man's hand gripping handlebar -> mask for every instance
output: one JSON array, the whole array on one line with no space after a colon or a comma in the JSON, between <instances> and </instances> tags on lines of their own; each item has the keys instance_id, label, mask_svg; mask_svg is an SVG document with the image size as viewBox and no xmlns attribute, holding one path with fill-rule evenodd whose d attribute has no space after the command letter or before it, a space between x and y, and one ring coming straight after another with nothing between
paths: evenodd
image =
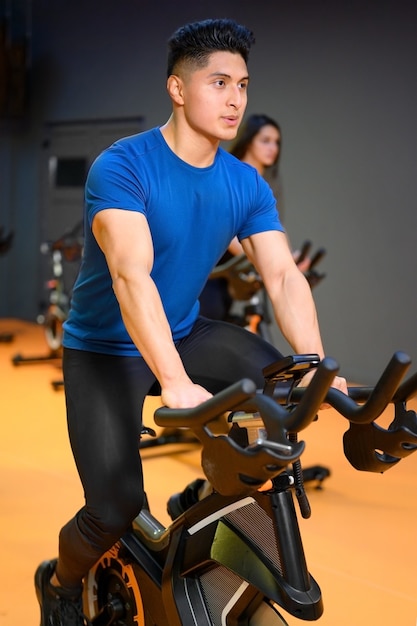
<instances>
[{"instance_id":1,"label":"man's hand gripping handlebar","mask_svg":"<svg viewBox=\"0 0 417 626\"><path fill-rule=\"evenodd\" d=\"M243 379L196 407L188 409L171 409L163 407L155 411L155 421L157 425L167 428L187 427L191 429L202 444L202 467L208 480L216 491L223 495L247 495L261 487L266 481L275 477L301 456L305 446L304 442L290 441L289 432L297 432L305 428L314 420L338 369L336 362L327 356L319 365L316 374L297 405L293 406L290 411L277 403L275 399L263 394L258 393L255 385L250 379ZM209 429L209 423L229 411L239 411L259 413L265 427L266 437L257 440L246 447L242 447L226 435L215 436Z\"/></svg>"},{"instance_id":2,"label":"man's hand gripping handlebar","mask_svg":"<svg viewBox=\"0 0 417 626\"><path fill-rule=\"evenodd\" d=\"M348 395L330 387L338 369L336 362L327 356L321 363L310 355L304 355L309 367L318 367L309 387L286 387L266 388L261 392L250 379L243 379L193 409L171 409L163 407L155 412L155 421L159 426L175 428L184 427L191 429L202 444L202 467L214 489L224 495L245 495L251 493L282 472L286 467L299 459L305 447L304 442L297 442L292 435L304 429L315 419L317 411L324 402L330 405L351 423L343 439L345 456L356 469L375 472L384 472L417 449L417 413L406 408L406 401L417 393L417 373L405 382L401 382L412 361L404 352L396 352L375 387L350 387ZM243 448L227 435L214 436L208 424L228 411L241 411L260 414L265 427L265 436ZM282 378L282 361L265 368L273 383L294 380L294 370ZM394 405L394 418L387 430L374 422L389 406ZM296 359L303 360L303 355L298 355ZM279 371L279 375L274 374L274 367Z\"/></svg>"}]
</instances>

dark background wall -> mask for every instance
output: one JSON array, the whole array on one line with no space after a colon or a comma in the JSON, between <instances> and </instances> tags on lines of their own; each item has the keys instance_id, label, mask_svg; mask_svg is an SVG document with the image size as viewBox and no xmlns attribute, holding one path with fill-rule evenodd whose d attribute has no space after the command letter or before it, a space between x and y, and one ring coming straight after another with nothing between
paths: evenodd
<instances>
[{"instance_id":1,"label":"dark background wall","mask_svg":"<svg viewBox=\"0 0 417 626\"><path fill-rule=\"evenodd\" d=\"M40 227L42 212L40 160L45 122L144 115L146 127L164 123L171 112L165 86L166 39L177 27L186 22L207 17L232 17L254 29L257 40L249 65L251 76L248 112L265 112L278 120L283 129L283 149L280 169L284 192L283 218L294 246L308 238L328 251L320 269L328 275L314 291L327 352L336 358L347 376L369 383L376 378L395 349L405 350L417 361L417 299L414 292L417 242L416 180L417 150L416 116L417 34L416 4L414 0L291 2L280 0L200 0L190 1L108 0L33 0L31 5L28 109L21 120L3 119L0 123L0 226L16 231L12 251L0 258L0 316L35 319L39 311ZM14 13L24 16L28 2L14 0Z\"/></svg>"}]
</instances>

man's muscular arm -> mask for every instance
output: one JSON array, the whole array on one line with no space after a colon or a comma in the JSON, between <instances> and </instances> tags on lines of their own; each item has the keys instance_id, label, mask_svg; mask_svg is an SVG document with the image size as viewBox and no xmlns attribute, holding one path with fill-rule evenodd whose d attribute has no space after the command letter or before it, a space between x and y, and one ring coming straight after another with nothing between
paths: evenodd
<instances>
[{"instance_id":1,"label":"man's muscular arm","mask_svg":"<svg viewBox=\"0 0 417 626\"><path fill-rule=\"evenodd\" d=\"M245 252L260 274L272 303L276 320L283 335L296 353L317 353L321 358L325 357L314 301L307 281L294 262L285 233L276 231L269 231L257 234L242 241ZM340 377L335 377L333 386L347 393L346 379ZM306 379L312 378L310 374Z\"/></svg>"},{"instance_id":2,"label":"man's muscular arm","mask_svg":"<svg viewBox=\"0 0 417 626\"><path fill-rule=\"evenodd\" d=\"M161 385L163 403L172 408L194 407L212 395L199 385L195 385L188 376L173 341L171 332L156 285L150 275L153 264L153 246L148 224L145 216L139 213L117 209L108 209L99 212L94 218L92 227L94 236L105 256L113 282L113 289L119 304L123 321L132 340Z\"/></svg>"}]
</instances>

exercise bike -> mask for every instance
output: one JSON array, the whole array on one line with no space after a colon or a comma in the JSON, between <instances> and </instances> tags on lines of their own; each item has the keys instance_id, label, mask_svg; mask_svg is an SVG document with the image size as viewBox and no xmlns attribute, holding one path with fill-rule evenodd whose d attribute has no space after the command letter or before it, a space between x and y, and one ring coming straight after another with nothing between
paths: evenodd
<instances>
[{"instance_id":1,"label":"exercise bike","mask_svg":"<svg viewBox=\"0 0 417 626\"><path fill-rule=\"evenodd\" d=\"M250 331L261 336L264 340L274 343L270 329L271 319L269 311L267 295L261 277L244 253L232 257L214 268L210 275L209 280L223 279L227 281L228 289L235 303L240 303L240 310L229 312L227 321L245 327ZM312 290L325 278L325 274L317 271L316 267L326 254L325 248L319 248L309 260L308 267L303 273ZM311 242L307 240L303 244L295 259L297 265L301 266L309 254L312 246Z\"/></svg>"},{"instance_id":2,"label":"exercise bike","mask_svg":"<svg viewBox=\"0 0 417 626\"><path fill-rule=\"evenodd\" d=\"M238 382L197 407L183 410L161 407L155 413L155 422L162 427L185 427L191 429L202 444L202 469L213 487L213 493L194 505L167 527L161 524L146 506L135 520L131 529L92 568L84 582L84 610L94 626L288 626L281 609L297 619L311 621L319 619L323 610L320 587L308 569L298 522L295 499L298 495L293 474L287 468L299 460L305 445L296 436L312 422L324 399L350 422L344 437L344 454L356 469L382 473L417 449L417 413L406 408L406 401L417 392L417 373L406 382L401 382L410 364L409 356L399 351L393 357L374 388L351 388L348 396L329 387L339 368L333 359L325 358L321 363L316 355L289 356L264 369L265 387L259 391L249 378ZM228 435L214 435L209 423L228 411L231 427ZM394 408L394 419L387 430L375 422L390 403ZM297 387L303 375L313 368L317 370L308 388ZM299 498L302 516L310 515L304 493Z\"/></svg>"},{"instance_id":3,"label":"exercise bike","mask_svg":"<svg viewBox=\"0 0 417 626\"><path fill-rule=\"evenodd\" d=\"M68 315L70 297L64 274L64 263L76 263L81 259L83 244L82 221L71 230L52 242L43 242L40 249L42 254L49 256L51 260L52 276L46 283L48 294L48 303L45 310L37 318L37 322L43 326L45 337L49 352L44 355L25 356L18 354L13 356L12 361L14 365L43 363L62 359L62 326ZM63 385L62 381L53 381L52 384L55 389Z\"/></svg>"}]
</instances>

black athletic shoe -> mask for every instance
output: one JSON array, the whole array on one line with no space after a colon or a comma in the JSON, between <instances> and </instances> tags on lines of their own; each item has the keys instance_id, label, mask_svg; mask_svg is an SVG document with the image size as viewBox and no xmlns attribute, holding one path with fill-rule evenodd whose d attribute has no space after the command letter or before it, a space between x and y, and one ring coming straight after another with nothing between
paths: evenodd
<instances>
[{"instance_id":1,"label":"black athletic shoe","mask_svg":"<svg viewBox=\"0 0 417 626\"><path fill-rule=\"evenodd\" d=\"M196 479L185 488L182 492L172 495L169 499L167 505L167 511L173 521L176 519L188 509L199 501L199 491L206 481L203 479Z\"/></svg>"},{"instance_id":2,"label":"black athletic shoe","mask_svg":"<svg viewBox=\"0 0 417 626\"><path fill-rule=\"evenodd\" d=\"M38 568L35 574L35 588L41 611L41 619L40 626L91 626L91 622L83 615L81 591L75 596L63 589L54 587L50 582L56 566L56 559L43 562Z\"/></svg>"}]
</instances>

